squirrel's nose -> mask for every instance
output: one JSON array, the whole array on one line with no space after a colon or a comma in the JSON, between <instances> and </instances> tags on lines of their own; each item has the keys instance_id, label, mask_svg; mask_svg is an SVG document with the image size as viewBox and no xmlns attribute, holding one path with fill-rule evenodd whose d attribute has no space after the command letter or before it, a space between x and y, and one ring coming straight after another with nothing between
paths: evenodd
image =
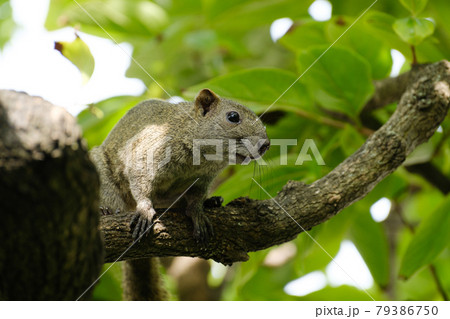
<instances>
[{"instance_id":1,"label":"squirrel's nose","mask_svg":"<svg viewBox=\"0 0 450 319\"><path fill-rule=\"evenodd\" d=\"M258 151L261 156L263 156L265 153L270 147L270 140L267 140L259 149Z\"/></svg>"}]
</instances>

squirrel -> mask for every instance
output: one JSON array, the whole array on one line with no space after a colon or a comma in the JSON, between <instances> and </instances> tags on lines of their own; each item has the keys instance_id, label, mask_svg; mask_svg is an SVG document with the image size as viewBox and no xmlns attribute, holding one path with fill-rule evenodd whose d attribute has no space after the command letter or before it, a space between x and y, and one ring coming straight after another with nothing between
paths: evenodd
<instances>
[{"instance_id":1,"label":"squirrel","mask_svg":"<svg viewBox=\"0 0 450 319\"><path fill-rule=\"evenodd\" d=\"M130 231L135 241L146 235L157 218L155 208L170 208L177 200L176 207L182 207L193 222L193 235L199 243L206 244L214 232L209 220L203 212L203 205L208 203L220 206L223 199L213 198L207 201L208 190L213 180L230 162L241 164L258 158L266 152L270 145L265 128L255 113L246 107L234 101L220 97L209 89L203 89L197 95L194 101L175 104L166 101L155 99L143 101L128 111L118 122L100 146L93 148L90 152L90 157L96 167L100 177L100 211L104 213L131 211L136 212L130 223ZM160 281L157 258L146 258L125 261L123 287L125 300L164 300L167 296Z\"/></svg>"}]
</instances>

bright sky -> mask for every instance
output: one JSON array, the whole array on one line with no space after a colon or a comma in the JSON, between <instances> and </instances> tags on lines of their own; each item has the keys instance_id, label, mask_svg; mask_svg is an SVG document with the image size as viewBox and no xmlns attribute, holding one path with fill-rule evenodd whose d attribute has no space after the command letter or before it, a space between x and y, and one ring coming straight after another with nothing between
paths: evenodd
<instances>
[{"instance_id":1,"label":"bright sky","mask_svg":"<svg viewBox=\"0 0 450 319\"><path fill-rule=\"evenodd\" d=\"M24 91L32 95L39 95L53 103L64 107L75 116L89 103L99 101L112 96L123 95L140 95L146 89L141 80L125 78L124 74L130 63L132 48L127 42L120 44L122 49L109 40L80 33L83 39L89 46L96 62L94 73L90 81L83 87L79 71L54 48L54 41L69 41L74 39L74 30L69 28L49 33L43 26L50 0L11 0L14 18L20 27L0 54L0 88ZM367 268L353 243L347 241L342 244L336 259L339 266L331 262L325 273L317 272L304 276L286 286L286 292L295 295L303 295L323 288L327 283L334 286L344 284L356 286L366 289L373 285L373 280ZM331 6L328 1L318 0L311 7L309 12L314 19L321 21L328 20L331 16ZM375 221L383 221L389 213L390 201L384 197L372 207L371 213ZM271 29L271 36L275 41L285 33L292 23L289 18L276 20ZM394 49L392 53L394 61L392 75L397 75L405 58Z\"/></svg>"},{"instance_id":2,"label":"bright sky","mask_svg":"<svg viewBox=\"0 0 450 319\"><path fill-rule=\"evenodd\" d=\"M90 49L95 59L95 70L89 82L83 87L78 69L54 49L54 41L70 41L75 38L73 28L67 28L53 32L49 32L43 27L48 7L49 0L11 0L14 18L20 26L11 40L0 54L0 88L24 91L32 95L39 95L53 103L64 107L75 116L89 103L99 101L112 96L128 94L133 95L138 95L143 93L145 89L143 82L137 79L129 79L124 76L125 72L129 65L132 47L128 44L121 44L122 49L109 40L79 33Z\"/></svg>"}]
</instances>

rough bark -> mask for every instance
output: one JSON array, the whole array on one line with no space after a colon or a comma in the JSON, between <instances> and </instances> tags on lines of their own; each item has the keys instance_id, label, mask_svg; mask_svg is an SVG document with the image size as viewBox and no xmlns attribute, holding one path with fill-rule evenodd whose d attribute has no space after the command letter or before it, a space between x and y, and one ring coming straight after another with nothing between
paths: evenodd
<instances>
[{"instance_id":1,"label":"rough bark","mask_svg":"<svg viewBox=\"0 0 450 319\"><path fill-rule=\"evenodd\" d=\"M417 77L421 75L423 70L427 65L414 64L411 70L401 74L397 77L374 81L375 92L371 98L362 109L360 113L360 120L364 127L374 130L376 130L381 126L378 120L372 116L372 112L376 110L384 107L392 103L399 101L401 97L406 90L408 86L417 81Z\"/></svg>"},{"instance_id":2,"label":"rough bark","mask_svg":"<svg viewBox=\"0 0 450 319\"><path fill-rule=\"evenodd\" d=\"M81 138L81 132L74 118L64 110L36 97L31 97L24 93L0 90L0 267L0 300L76 300L98 276L103 259L102 244L98 227L98 178L94 167L89 160Z\"/></svg>"},{"instance_id":3,"label":"rough bark","mask_svg":"<svg viewBox=\"0 0 450 319\"><path fill-rule=\"evenodd\" d=\"M402 75L399 82L408 84L401 87L401 93L396 93L397 98L401 97L397 109L387 123L370 136L361 148L327 175L310 185L290 180L275 198L267 200L256 200L241 198L234 200L225 207L207 210L206 212L215 229L215 236L206 247L199 246L193 238L191 222L180 212L159 210L162 215L147 238L133 244L129 229L130 213L102 217L100 226L105 236L106 261L110 261L139 258L146 256L196 256L213 259L224 264L248 260L247 252L259 250L291 240L301 232L324 222L352 203L364 197L374 186L400 166L408 155L420 144L428 140L446 116L450 102L450 64L446 60L423 67L419 71L411 73L411 78L406 80ZM389 80L390 85L394 85L396 80Z\"/></svg>"},{"instance_id":4,"label":"rough bark","mask_svg":"<svg viewBox=\"0 0 450 319\"><path fill-rule=\"evenodd\" d=\"M375 91L374 95L370 99L363 108L362 113L369 113L375 110L383 107L389 104L400 100L401 97L406 90L408 86L417 81L418 76L422 75L424 68L428 67L424 64L415 64L410 71L405 72L396 77L383 79L383 80L374 81Z\"/></svg>"}]
</instances>

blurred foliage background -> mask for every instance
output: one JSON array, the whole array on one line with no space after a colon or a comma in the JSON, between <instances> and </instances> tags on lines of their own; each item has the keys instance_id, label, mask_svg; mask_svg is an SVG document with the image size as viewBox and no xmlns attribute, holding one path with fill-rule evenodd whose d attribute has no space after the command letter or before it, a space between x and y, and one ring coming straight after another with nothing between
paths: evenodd
<instances>
[{"instance_id":1,"label":"blurred foliage background","mask_svg":"<svg viewBox=\"0 0 450 319\"><path fill-rule=\"evenodd\" d=\"M51 0L46 25L49 31L69 26L78 29L81 41L84 33L131 44L133 59L126 76L141 79L148 89L142 96L117 96L93 104L79 114L78 119L90 147L100 144L114 125L126 111L143 99L178 97L192 99L200 88L207 87L224 97L239 101L260 114L270 106L264 118L270 139L297 139L297 145L289 145L287 158L280 158L280 147L274 145L264 158L269 165L230 166L215 183L214 194L223 196L226 202L240 196L268 198L252 180L252 176L273 196L290 179L311 182L325 175L361 145L368 136L359 114L374 91L373 82L390 76L393 64L392 49L406 57L400 72L408 71L413 63L429 63L448 58L450 53L450 6L447 0L379 0L365 14L360 16L373 2L356 0L331 0L331 17L318 22L310 14L313 0L189 0L132 0ZM383 181L365 198L349 207L327 222L308 232L322 247L303 233L290 243L250 254L250 261L225 268L212 262L187 258L164 259L165 278L174 299L237 300L371 300L367 293L353 284L334 284L328 269L344 243L354 243L373 279L365 288L375 300L444 300L450 295L450 198L430 180L408 170L408 164L435 170L448 184L450 177L450 124L448 117L428 143L419 147L408 159L404 166ZM116 263L102 278L93 295L98 300L121 300L121 266ZM63 44L71 53L68 57L88 78L95 66L88 48L77 42L75 49L68 43ZM326 165L318 165L315 157L299 166L295 164L304 142L313 139ZM370 211L381 198L387 204L387 218L375 221ZM396 108L395 103L373 113L379 123L385 122ZM5 19L0 22L0 46L6 41L13 22ZM281 20L289 29L274 39L271 33ZM7 15L8 2L0 1L0 15ZM311 273L322 279L320 284L305 280ZM287 289L297 278L303 289ZM287 165L280 165L282 160L287 160ZM279 97L291 85L291 89Z\"/></svg>"}]
</instances>

